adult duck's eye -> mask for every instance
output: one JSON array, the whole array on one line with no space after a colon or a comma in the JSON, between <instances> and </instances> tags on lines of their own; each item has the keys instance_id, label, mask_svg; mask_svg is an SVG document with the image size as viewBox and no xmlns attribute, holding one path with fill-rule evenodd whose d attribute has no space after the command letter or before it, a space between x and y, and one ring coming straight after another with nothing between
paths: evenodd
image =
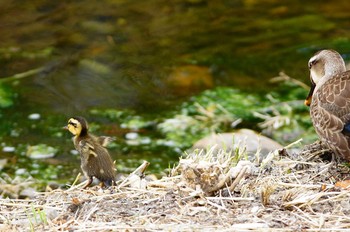
<instances>
[{"instance_id":1,"label":"adult duck's eye","mask_svg":"<svg viewBox=\"0 0 350 232\"><path fill-rule=\"evenodd\" d=\"M309 69L311 69L311 67L315 65L317 62L316 58L315 60L310 61L308 65Z\"/></svg>"}]
</instances>

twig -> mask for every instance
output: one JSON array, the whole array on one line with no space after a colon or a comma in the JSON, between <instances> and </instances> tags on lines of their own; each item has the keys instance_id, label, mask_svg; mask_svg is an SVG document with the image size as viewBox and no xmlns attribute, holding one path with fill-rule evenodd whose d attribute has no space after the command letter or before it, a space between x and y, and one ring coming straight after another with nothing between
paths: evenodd
<instances>
[{"instance_id":1,"label":"twig","mask_svg":"<svg viewBox=\"0 0 350 232\"><path fill-rule=\"evenodd\" d=\"M249 168L248 166L244 166L243 168L233 182L229 188L229 192L232 192L237 185L245 175Z\"/></svg>"},{"instance_id":2,"label":"twig","mask_svg":"<svg viewBox=\"0 0 350 232\"><path fill-rule=\"evenodd\" d=\"M256 199L253 197L246 197L248 198L240 197L205 197L206 199L211 200L224 200L239 201L253 201Z\"/></svg>"},{"instance_id":3,"label":"twig","mask_svg":"<svg viewBox=\"0 0 350 232\"><path fill-rule=\"evenodd\" d=\"M274 83L275 82L279 82L283 81L288 82L288 81L293 83L307 90L309 89L309 86L302 82L296 79L292 78L286 74L282 71L280 73L279 71L279 76L275 77L270 79L270 82Z\"/></svg>"},{"instance_id":4,"label":"twig","mask_svg":"<svg viewBox=\"0 0 350 232\"><path fill-rule=\"evenodd\" d=\"M219 209L227 211L229 210L225 207L217 204L213 202L207 200L207 202L208 204L213 206Z\"/></svg>"},{"instance_id":5,"label":"twig","mask_svg":"<svg viewBox=\"0 0 350 232\"><path fill-rule=\"evenodd\" d=\"M303 211L298 207L294 206L294 208L299 212L297 213L292 212L292 214L301 219L308 222L308 223L314 225L312 226L318 227L319 225L318 223L314 222L315 221L303 212L305 211ZM301 214L305 215L304 216L304 217L300 215Z\"/></svg>"},{"instance_id":6,"label":"twig","mask_svg":"<svg viewBox=\"0 0 350 232\"><path fill-rule=\"evenodd\" d=\"M96 204L90 211L89 213L85 218L84 222L87 222L88 220L94 212L96 212L98 208L98 204Z\"/></svg>"},{"instance_id":7,"label":"twig","mask_svg":"<svg viewBox=\"0 0 350 232\"><path fill-rule=\"evenodd\" d=\"M150 163L147 161L145 161L136 169L126 178L124 180L118 187L118 189L119 189L129 184L130 183L128 183L131 177L135 175L137 175L141 177L149 165Z\"/></svg>"},{"instance_id":8,"label":"twig","mask_svg":"<svg viewBox=\"0 0 350 232\"><path fill-rule=\"evenodd\" d=\"M34 75L44 70L44 68L42 67L40 68L34 69L24 72L16 74L12 76L1 78L0 79L0 83L11 81L17 80L30 76Z\"/></svg>"},{"instance_id":9,"label":"twig","mask_svg":"<svg viewBox=\"0 0 350 232\"><path fill-rule=\"evenodd\" d=\"M302 184L285 183L281 182L277 182L277 185L279 185L287 187L296 187L303 188L316 189L320 189L321 185L320 184L318 185Z\"/></svg>"}]
</instances>

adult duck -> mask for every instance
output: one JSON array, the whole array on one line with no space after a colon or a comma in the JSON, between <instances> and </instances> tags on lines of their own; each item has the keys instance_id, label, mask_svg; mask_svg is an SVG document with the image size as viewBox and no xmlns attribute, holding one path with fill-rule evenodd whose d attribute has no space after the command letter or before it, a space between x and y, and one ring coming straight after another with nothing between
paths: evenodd
<instances>
[{"instance_id":1,"label":"adult duck","mask_svg":"<svg viewBox=\"0 0 350 232\"><path fill-rule=\"evenodd\" d=\"M347 161L350 161L350 71L346 71L344 60L339 53L333 50L321 50L314 55L308 62L308 66L310 70L311 88L308 96L304 103L310 107L310 113L313 125L321 141L326 145L340 158Z\"/></svg>"}]
</instances>

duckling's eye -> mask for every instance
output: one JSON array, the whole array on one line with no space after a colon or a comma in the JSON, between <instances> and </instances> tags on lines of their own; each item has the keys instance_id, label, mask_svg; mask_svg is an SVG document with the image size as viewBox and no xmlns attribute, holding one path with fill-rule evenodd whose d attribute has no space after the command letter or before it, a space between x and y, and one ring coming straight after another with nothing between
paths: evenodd
<instances>
[{"instance_id":1,"label":"duckling's eye","mask_svg":"<svg viewBox=\"0 0 350 232\"><path fill-rule=\"evenodd\" d=\"M68 122L68 124L73 126L75 129L77 126L77 124L72 122Z\"/></svg>"}]
</instances>

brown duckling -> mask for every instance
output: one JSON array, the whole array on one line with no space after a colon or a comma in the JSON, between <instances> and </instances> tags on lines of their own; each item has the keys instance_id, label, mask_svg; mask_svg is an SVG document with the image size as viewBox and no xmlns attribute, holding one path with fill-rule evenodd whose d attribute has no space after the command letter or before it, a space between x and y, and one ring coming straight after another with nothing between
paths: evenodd
<instances>
[{"instance_id":1,"label":"brown duckling","mask_svg":"<svg viewBox=\"0 0 350 232\"><path fill-rule=\"evenodd\" d=\"M344 60L339 53L333 50L321 50L314 55L309 61L308 64L310 71L310 76L312 85L308 96L304 103L310 107L310 114L315 129L321 141L329 147L338 157L350 162L350 71L346 71Z\"/></svg>"},{"instance_id":2,"label":"brown duckling","mask_svg":"<svg viewBox=\"0 0 350 232\"><path fill-rule=\"evenodd\" d=\"M88 124L86 120L82 117L73 117L68 120L68 125L64 128L71 132L74 135L73 140L74 145L76 149L80 154L81 160L81 168L85 176L88 180L87 184L83 188L88 187L92 182L94 177L100 181L106 186L115 185L115 176L116 176L114 164L105 146L114 139L104 136L98 137L93 135L88 132Z\"/></svg>"}]
</instances>

